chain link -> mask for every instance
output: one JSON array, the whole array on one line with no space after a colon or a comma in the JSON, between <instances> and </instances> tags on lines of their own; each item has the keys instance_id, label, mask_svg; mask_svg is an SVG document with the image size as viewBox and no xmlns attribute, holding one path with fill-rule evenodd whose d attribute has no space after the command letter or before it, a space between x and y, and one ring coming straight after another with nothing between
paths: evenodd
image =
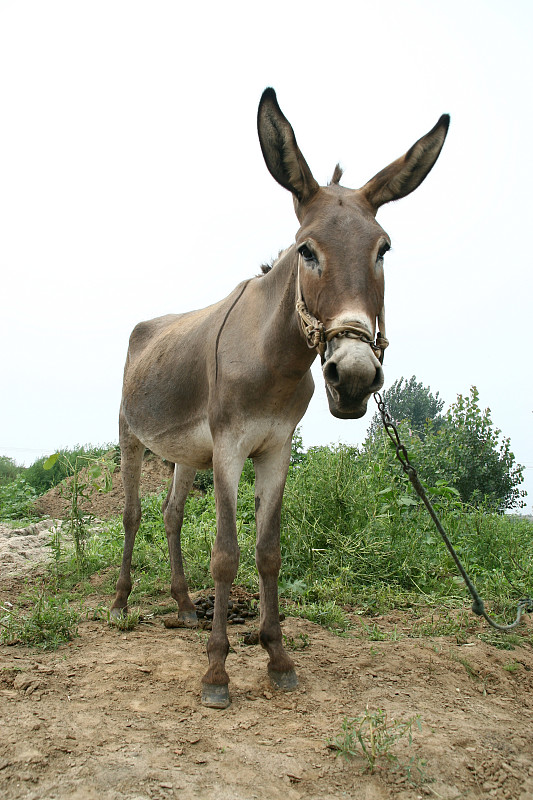
<instances>
[{"instance_id":1,"label":"chain link","mask_svg":"<svg viewBox=\"0 0 533 800\"><path fill-rule=\"evenodd\" d=\"M529 597L522 598L518 603L516 620L512 623L507 625L500 625L490 618L485 610L483 602L459 558L440 521L429 499L414 467L410 462L407 451L401 440L397 427L385 406L384 401L380 393L376 392L374 396L385 430L394 445L397 457L403 469L417 493L424 503L457 567L473 599L472 610L475 614L483 617L496 630L507 632L518 626L524 613L533 613L533 598Z\"/></svg>"}]
</instances>

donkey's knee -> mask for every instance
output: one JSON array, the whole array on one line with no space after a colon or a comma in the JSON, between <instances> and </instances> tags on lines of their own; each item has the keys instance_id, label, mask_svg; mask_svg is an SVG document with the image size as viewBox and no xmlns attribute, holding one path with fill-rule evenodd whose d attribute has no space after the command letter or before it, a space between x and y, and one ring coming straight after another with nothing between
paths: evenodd
<instances>
[{"instance_id":1,"label":"donkey's knee","mask_svg":"<svg viewBox=\"0 0 533 800\"><path fill-rule=\"evenodd\" d=\"M132 502L126 502L123 514L123 524L126 537L127 536L135 536L139 529L141 520L141 506L140 501L137 497L136 500Z\"/></svg>"},{"instance_id":2,"label":"donkey's knee","mask_svg":"<svg viewBox=\"0 0 533 800\"><path fill-rule=\"evenodd\" d=\"M240 550L236 542L220 544L216 540L211 555L211 573L215 582L219 582L225 584L232 584L237 574L240 556Z\"/></svg>"},{"instance_id":3,"label":"donkey's knee","mask_svg":"<svg viewBox=\"0 0 533 800\"><path fill-rule=\"evenodd\" d=\"M281 555L280 548L264 542L258 542L256 546L256 564L260 577L267 578L278 577L281 567Z\"/></svg>"}]
</instances>

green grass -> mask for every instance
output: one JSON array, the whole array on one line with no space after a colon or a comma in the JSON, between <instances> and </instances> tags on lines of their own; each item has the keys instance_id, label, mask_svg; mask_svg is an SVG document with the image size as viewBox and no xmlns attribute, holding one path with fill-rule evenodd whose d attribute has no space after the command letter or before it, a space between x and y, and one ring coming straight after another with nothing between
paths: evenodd
<instances>
[{"instance_id":1,"label":"green grass","mask_svg":"<svg viewBox=\"0 0 533 800\"><path fill-rule=\"evenodd\" d=\"M0 611L2 615L0 619L0 635L2 642L10 644L18 644L50 650L57 649L60 645L73 639L77 634L77 629L81 616L81 611L72 608L72 602L66 597L56 597L41 593L25 598L21 598L21 603L11 607L5 604ZM30 607L26 605L29 601Z\"/></svg>"},{"instance_id":2,"label":"green grass","mask_svg":"<svg viewBox=\"0 0 533 800\"><path fill-rule=\"evenodd\" d=\"M347 631L351 626L348 618L343 610L336 605L334 601L326 601L321 603L313 602L308 602L291 606L286 609L288 613L292 616L303 618L320 625L336 633L342 633Z\"/></svg>"},{"instance_id":3,"label":"green grass","mask_svg":"<svg viewBox=\"0 0 533 800\"><path fill-rule=\"evenodd\" d=\"M413 498L412 504L405 501L409 488L387 452L373 453L342 446L335 448L315 448L290 469L282 512L280 596L286 599L286 611L346 635L352 626L343 606L349 606L360 616L371 617L394 609L409 610L413 628L406 635L423 637L454 636L460 641L478 620L467 610L470 600L447 550L440 541L424 508ZM533 591L533 524L525 519L484 513L443 497L438 500L441 519L491 613L498 618L512 619L518 597ZM45 582L43 601L57 613L71 603L77 609L85 596L113 594L123 549L122 522L115 518L85 540L82 565L61 537L54 544L55 559ZM168 608L170 573L166 538L161 512L163 494L145 497L142 502L143 518L134 549L132 606L142 608L144 602ZM209 565L216 529L214 490L208 487L205 495L192 495L187 500L182 542L186 571L192 591L212 587ZM254 592L259 588L255 560L254 480L248 463L239 490L237 525L241 556L237 582ZM515 642L530 642L519 631L506 636L487 629L479 636L495 647L513 647ZM398 631L383 631L371 620L361 628L372 642L399 638ZM89 580L95 573L105 577L95 585ZM436 608L430 620L426 619L428 608ZM49 640L56 641L56 634L50 628ZM11 618L1 624L15 625Z\"/></svg>"},{"instance_id":4,"label":"green grass","mask_svg":"<svg viewBox=\"0 0 533 800\"><path fill-rule=\"evenodd\" d=\"M391 630L382 630L374 623L368 624L361 620L361 631L360 636L371 641L398 641L404 636L400 633L399 633L396 626Z\"/></svg>"}]
</instances>

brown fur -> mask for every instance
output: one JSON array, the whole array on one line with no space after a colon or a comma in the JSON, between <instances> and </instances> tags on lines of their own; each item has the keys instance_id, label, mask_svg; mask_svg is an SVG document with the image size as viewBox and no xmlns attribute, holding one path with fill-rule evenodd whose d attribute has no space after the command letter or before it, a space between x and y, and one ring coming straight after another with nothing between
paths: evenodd
<instances>
[{"instance_id":1,"label":"brown fur","mask_svg":"<svg viewBox=\"0 0 533 800\"><path fill-rule=\"evenodd\" d=\"M125 547L112 614L123 614L131 588L131 558L141 513L138 490L143 454L146 447L176 465L173 483L163 508L171 565L171 591L185 624L194 624L195 614L184 573L180 536L185 501L197 469L213 468L217 513L217 533L210 561L216 598L212 632L208 645L209 668L204 678L205 704L219 707L229 702L225 664L229 646L226 631L226 607L239 562L236 522L237 487L245 458L252 457L256 475L256 560L259 574L261 606L260 640L268 653L271 679L287 689L296 684L292 661L284 650L278 612L277 584L280 565L280 518L282 497L290 458L292 433L307 408L315 386L309 369L317 353L309 348L295 310L297 281L309 311L328 327L349 323L365 326L373 339L376 319L383 309L384 293L381 252L389 238L374 218L377 206L413 190L431 169L441 149L447 126L442 121L404 156L356 192L338 185L342 173L337 167L330 186L319 187L297 145L294 132L279 108L273 89L263 93L258 112L259 137L267 167L278 182L292 192L299 225L295 241L263 276L243 283L221 301L205 309L139 323L132 333L125 367L120 418L122 473L126 497L124 515ZM383 384L381 367L367 342L345 338L332 338L326 349L323 370L331 413L345 419L364 415L368 397Z\"/></svg>"}]
</instances>

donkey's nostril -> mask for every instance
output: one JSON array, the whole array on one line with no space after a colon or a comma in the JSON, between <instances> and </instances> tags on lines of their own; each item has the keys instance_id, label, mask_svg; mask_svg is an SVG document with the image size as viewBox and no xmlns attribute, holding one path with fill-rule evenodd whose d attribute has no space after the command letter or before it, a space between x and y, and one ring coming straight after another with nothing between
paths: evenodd
<instances>
[{"instance_id":1,"label":"donkey's nostril","mask_svg":"<svg viewBox=\"0 0 533 800\"><path fill-rule=\"evenodd\" d=\"M383 369L379 366L376 370L375 379L370 391L374 392L379 391L383 385L384 381L384 376Z\"/></svg>"},{"instance_id":2,"label":"donkey's nostril","mask_svg":"<svg viewBox=\"0 0 533 800\"><path fill-rule=\"evenodd\" d=\"M334 361L330 360L323 366L323 373L325 381L329 384L333 386L338 386L340 383L339 373L338 372L337 365Z\"/></svg>"}]
</instances>

